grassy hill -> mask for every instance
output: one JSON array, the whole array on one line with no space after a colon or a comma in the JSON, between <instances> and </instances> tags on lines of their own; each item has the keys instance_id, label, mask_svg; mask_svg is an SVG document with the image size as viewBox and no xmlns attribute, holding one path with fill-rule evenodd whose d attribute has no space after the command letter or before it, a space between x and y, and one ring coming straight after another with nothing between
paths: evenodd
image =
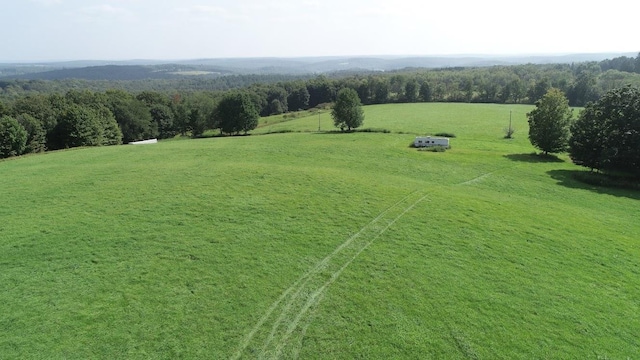
<instances>
[{"instance_id":1,"label":"grassy hill","mask_svg":"<svg viewBox=\"0 0 640 360\"><path fill-rule=\"evenodd\" d=\"M637 358L640 353L640 257L638 192L592 187L573 181L572 174L580 170L565 157L549 162L534 156L526 135L526 106L450 104L415 104L365 107L365 127L388 129L389 133L316 133L319 117L322 130L331 129L328 112L282 122L276 118L265 119L256 133L295 131L270 135L159 142L155 145L76 149L0 161L0 289L0 358L465 358ZM415 134L453 132L452 149L442 153L419 151L408 146ZM502 129L508 125L509 111L513 113L516 140L502 140Z\"/></svg>"}]
</instances>

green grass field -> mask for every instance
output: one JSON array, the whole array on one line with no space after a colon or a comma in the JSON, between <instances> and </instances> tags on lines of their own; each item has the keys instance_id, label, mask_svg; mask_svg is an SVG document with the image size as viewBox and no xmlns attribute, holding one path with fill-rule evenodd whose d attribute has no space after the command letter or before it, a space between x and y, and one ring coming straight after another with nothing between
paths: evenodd
<instances>
[{"instance_id":1,"label":"green grass field","mask_svg":"<svg viewBox=\"0 0 640 360\"><path fill-rule=\"evenodd\" d=\"M553 162L530 155L534 151L527 139L526 106L451 104L366 106L364 128L388 129L390 133L317 133L318 114L283 122L271 118L254 133L291 131L295 133L160 142L154 145L75 149L0 161L0 358L68 359L161 358L250 359L254 358L349 359L427 358L466 359L631 359L640 358L640 193L588 186L573 180L572 174L580 170L564 156ZM416 134L453 132L452 149L442 153L424 152L408 147ZM502 139L511 109L516 132L514 140ZM332 130L329 112L320 115L321 130Z\"/></svg>"}]
</instances>

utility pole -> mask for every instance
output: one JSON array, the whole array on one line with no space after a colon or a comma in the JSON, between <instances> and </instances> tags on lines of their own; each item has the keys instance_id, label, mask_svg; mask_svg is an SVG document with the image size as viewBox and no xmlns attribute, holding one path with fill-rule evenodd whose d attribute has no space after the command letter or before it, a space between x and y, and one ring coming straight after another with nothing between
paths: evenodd
<instances>
[{"instance_id":1,"label":"utility pole","mask_svg":"<svg viewBox=\"0 0 640 360\"><path fill-rule=\"evenodd\" d=\"M504 129L506 139L512 139L512 136L514 132L512 125L512 111L510 108L509 117L509 124L508 128Z\"/></svg>"},{"instance_id":2,"label":"utility pole","mask_svg":"<svg viewBox=\"0 0 640 360\"><path fill-rule=\"evenodd\" d=\"M512 125L512 110L510 110L510 117L509 130L511 133Z\"/></svg>"},{"instance_id":3,"label":"utility pole","mask_svg":"<svg viewBox=\"0 0 640 360\"><path fill-rule=\"evenodd\" d=\"M321 114L319 110L318 113L318 132L322 131L320 129L320 123L321 125L320 120L320 116Z\"/></svg>"}]
</instances>

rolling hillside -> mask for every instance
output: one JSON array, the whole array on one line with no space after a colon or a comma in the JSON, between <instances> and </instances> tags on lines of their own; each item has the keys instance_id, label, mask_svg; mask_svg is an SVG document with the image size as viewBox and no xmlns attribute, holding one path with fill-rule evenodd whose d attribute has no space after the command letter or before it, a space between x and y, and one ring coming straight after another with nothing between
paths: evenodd
<instances>
[{"instance_id":1,"label":"rolling hillside","mask_svg":"<svg viewBox=\"0 0 640 360\"><path fill-rule=\"evenodd\" d=\"M507 359L634 358L640 354L640 257L638 192L587 186L573 180L573 174L582 170L562 156L554 162L531 155L525 115L531 106L428 104L365 106L365 128L388 129L388 133L317 133L318 121L324 131L331 129L328 113L281 122L276 118L263 119L258 133L280 132L270 135L163 141L155 145L74 149L0 161L0 196L3 200L0 228L0 358L266 358L339 359L438 358ZM441 154L408 147L416 134L454 132L451 149ZM502 139L502 130L508 123L510 110L514 114L515 140Z\"/></svg>"},{"instance_id":2,"label":"rolling hillside","mask_svg":"<svg viewBox=\"0 0 640 360\"><path fill-rule=\"evenodd\" d=\"M167 79L189 75L216 76L226 74L275 74L304 75L348 71L353 72L388 71L411 68L477 67L499 65L566 63L590 61L598 61L623 55L634 57L635 53L617 54L605 54L596 54L505 56L469 55L447 56L394 56L275 58L236 58L200 59L165 61L157 60L105 61L75 61L42 63L0 64L0 79L60 80L64 79L115 80Z\"/></svg>"}]
</instances>

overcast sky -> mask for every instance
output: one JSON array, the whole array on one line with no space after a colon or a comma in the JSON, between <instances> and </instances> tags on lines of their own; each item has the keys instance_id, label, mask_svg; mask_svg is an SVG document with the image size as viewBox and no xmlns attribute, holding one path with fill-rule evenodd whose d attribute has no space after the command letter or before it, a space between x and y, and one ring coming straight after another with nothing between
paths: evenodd
<instances>
[{"instance_id":1,"label":"overcast sky","mask_svg":"<svg viewBox=\"0 0 640 360\"><path fill-rule=\"evenodd\" d=\"M640 50L638 15L640 4L630 0L612 0L597 2L554 0L511 1L501 0L448 0L436 2L412 0L86 0L0 0L0 61L175 59L239 57L277 57L367 55L536 54L594 53L599 52L636 52Z\"/></svg>"}]
</instances>

